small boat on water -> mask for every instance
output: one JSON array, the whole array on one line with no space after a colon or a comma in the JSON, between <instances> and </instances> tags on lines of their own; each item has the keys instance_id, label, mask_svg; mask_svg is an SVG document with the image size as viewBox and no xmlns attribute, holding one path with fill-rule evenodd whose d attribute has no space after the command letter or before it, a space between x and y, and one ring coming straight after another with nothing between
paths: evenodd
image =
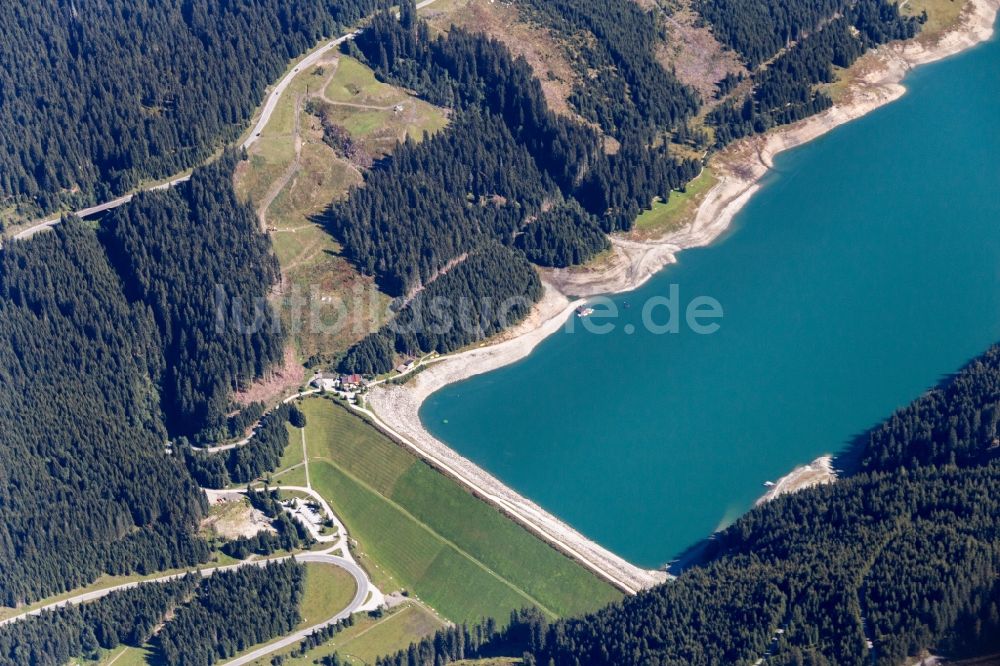
<instances>
[{"instance_id":1,"label":"small boat on water","mask_svg":"<svg viewBox=\"0 0 1000 666\"><path fill-rule=\"evenodd\" d=\"M776 485L775 482L771 481L765 481L763 485L766 487L772 487Z\"/></svg>"},{"instance_id":2,"label":"small boat on water","mask_svg":"<svg viewBox=\"0 0 1000 666\"><path fill-rule=\"evenodd\" d=\"M576 315L579 317L584 317L588 316L594 312L593 308L582 306L576 307Z\"/></svg>"}]
</instances>

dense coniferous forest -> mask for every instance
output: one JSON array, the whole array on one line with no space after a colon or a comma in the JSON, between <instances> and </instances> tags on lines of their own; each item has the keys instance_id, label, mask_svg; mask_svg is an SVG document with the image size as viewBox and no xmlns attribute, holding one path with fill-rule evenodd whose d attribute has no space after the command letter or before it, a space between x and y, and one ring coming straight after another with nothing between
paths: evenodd
<instances>
[{"instance_id":1,"label":"dense coniferous forest","mask_svg":"<svg viewBox=\"0 0 1000 666\"><path fill-rule=\"evenodd\" d=\"M754 69L797 41L818 30L833 16L845 13L854 0L797 0L790 2L783 0L696 0L696 10L711 24L716 39L739 53L750 68Z\"/></svg>"},{"instance_id":2,"label":"dense coniferous forest","mask_svg":"<svg viewBox=\"0 0 1000 666\"><path fill-rule=\"evenodd\" d=\"M514 58L503 44L480 34L454 28L447 34L431 39L427 24L416 17L415 4L409 1L401 3L400 20L387 11L376 14L370 25L353 43L380 77L411 88L434 104L457 109L487 109L504 120L515 139L526 147L539 166L565 191L574 187L603 153L599 135L593 129L557 116L547 108L541 86L527 62L521 58Z\"/></svg>"},{"instance_id":3,"label":"dense coniferous forest","mask_svg":"<svg viewBox=\"0 0 1000 666\"><path fill-rule=\"evenodd\" d=\"M173 445L172 450L183 462L189 473L200 487L214 489L225 488L230 482L229 472L226 465L227 459L225 455L203 451L195 450L183 439L181 442Z\"/></svg>"},{"instance_id":4,"label":"dense coniferous forest","mask_svg":"<svg viewBox=\"0 0 1000 666\"><path fill-rule=\"evenodd\" d=\"M142 194L107 217L99 234L73 218L29 240L9 242L0 252L0 384L11 389L0 394L0 454L5 482L0 485L0 602L10 606L87 584L102 573L148 572L205 561L208 545L193 535L206 503L183 461L205 485L252 478L274 467L285 445L288 408L277 411L248 446L230 452L223 465L178 446L179 456L166 454L168 431L204 433L222 438L244 429L263 407L255 404L226 419L232 390L263 374L281 355L282 338L263 299L277 276L277 263L251 209L235 200L230 180L235 156L228 155L214 165L196 170L189 183L168 191ZM254 306L262 311L263 324L248 332L232 324L238 314L248 325ZM232 298L224 304L226 321L219 326L215 285ZM242 307L233 308L233 298L242 299Z\"/></svg>"},{"instance_id":5,"label":"dense coniferous forest","mask_svg":"<svg viewBox=\"0 0 1000 666\"><path fill-rule=\"evenodd\" d=\"M596 254L608 248L609 242L595 217L582 209L576 200L553 206L553 207L541 213L529 224L525 226L515 241L515 246L523 251L530 261L542 266L563 267L584 263Z\"/></svg>"},{"instance_id":6,"label":"dense coniferous forest","mask_svg":"<svg viewBox=\"0 0 1000 666\"><path fill-rule=\"evenodd\" d=\"M261 100L266 86L279 77L289 60L388 2L377 0L239 0L223 3L200 0L99 0L73 3L45 0L34 4L4 3L0 15L5 37L0 43L0 146L0 200L12 199L33 209L49 211L64 202L77 205L110 198L135 186L140 179L166 176L204 160L221 141L231 141L239 134Z\"/></svg>"},{"instance_id":7,"label":"dense coniferous forest","mask_svg":"<svg viewBox=\"0 0 1000 666\"><path fill-rule=\"evenodd\" d=\"M213 441L226 438L230 429L226 420L232 392L263 376L271 365L282 360L284 338L266 298L281 269L252 207L237 200L230 178L236 161L235 153L227 153L221 160L196 170L189 181L168 190L140 193L131 202L112 211L103 224L102 237L113 265L122 277L128 300L149 306L158 328L165 365L159 378L161 403L171 435L199 435L198 440Z\"/></svg>"},{"instance_id":8,"label":"dense coniferous forest","mask_svg":"<svg viewBox=\"0 0 1000 666\"><path fill-rule=\"evenodd\" d=\"M975 360L943 386L926 394L906 407L899 410L883 424L871 432L861 463L862 470L892 472L908 467L958 464L962 466L974 464L1000 452L1000 371L1000 347L994 347L981 357Z\"/></svg>"},{"instance_id":9,"label":"dense coniferous forest","mask_svg":"<svg viewBox=\"0 0 1000 666\"><path fill-rule=\"evenodd\" d=\"M523 319L541 296L542 284L522 253L502 245L493 244L485 246L431 283L400 310L395 319L351 348L340 362L341 370L369 374L382 374L392 369L393 352L411 355L434 351L446 353L498 333Z\"/></svg>"},{"instance_id":10,"label":"dense coniferous forest","mask_svg":"<svg viewBox=\"0 0 1000 666\"><path fill-rule=\"evenodd\" d=\"M0 602L10 606L89 583L103 572L122 574L197 563L207 558L207 546L192 534L205 509L203 497L178 460L164 455L166 435L150 377L162 369L153 314L146 305L126 301L120 278L113 272L94 233L72 218L32 240L8 243L0 253L0 386L0 476Z\"/></svg>"},{"instance_id":11,"label":"dense coniferous forest","mask_svg":"<svg viewBox=\"0 0 1000 666\"><path fill-rule=\"evenodd\" d=\"M246 445L229 450L226 464L231 481L238 483L247 483L276 468L288 443L288 432L285 425L289 421L290 407L283 403L263 417L250 440Z\"/></svg>"},{"instance_id":12,"label":"dense coniferous forest","mask_svg":"<svg viewBox=\"0 0 1000 666\"><path fill-rule=\"evenodd\" d=\"M305 567L291 559L261 567L251 566L216 573L204 580L198 588L198 595L188 604L179 609L157 636L157 644L165 662L174 666L208 666L257 644L292 631L301 618L299 610L305 577Z\"/></svg>"},{"instance_id":13,"label":"dense coniferous forest","mask_svg":"<svg viewBox=\"0 0 1000 666\"><path fill-rule=\"evenodd\" d=\"M289 405L282 404L262 417L249 439L245 444L217 453L195 450L184 442L176 446L177 453L182 457L190 473L202 488L222 489L233 482L242 484L255 480L264 474L275 470L288 443L288 435L285 425L289 421L292 411Z\"/></svg>"},{"instance_id":14,"label":"dense coniferous forest","mask_svg":"<svg viewBox=\"0 0 1000 666\"><path fill-rule=\"evenodd\" d=\"M217 572L204 578L194 574L163 583L147 583L125 590L113 592L95 601L59 608L0 628L0 666L61 666L74 658L98 656L98 648L113 649L123 644L138 648L151 642L161 662L175 666L207 666L254 645L291 631L299 621L306 567L290 559L281 562Z\"/></svg>"},{"instance_id":15,"label":"dense coniferous forest","mask_svg":"<svg viewBox=\"0 0 1000 666\"><path fill-rule=\"evenodd\" d=\"M393 296L409 296L467 255L495 242L528 250L538 264L563 266L584 261L608 245L596 232L629 228L637 214L699 173L697 161L673 159L665 142L654 143L651 128L668 129L698 108L693 92L679 84L648 55L633 55L619 70L632 84L631 96L613 120L622 146L615 155L605 154L600 133L582 123L555 115L548 109L540 85L524 58L514 58L501 42L457 28L431 39L427 25L417 18L413 1L402 3L399 20L389 12L379 13L351 47L374 67L379 77L414 89L430 101L456 109L456 119L445 131L418 144L407 143L369 172L364 187L354 190L346 201L332 205L325 218L352 261ZM393 351L451 350L480 338L453 332L447 335L424 333L422 339L381 331L357 343L339 364L344 371L381 372L393 367ZM616 21L638 22L636 44L653 47L655 28L647 14L616 6L607 13L595 6L573 19L603 34ZM533 281L513 274L511 268L531 272L527 263L513 259L506 268L492 262L493 279L515 278L492 286L503 295L491 294L488 283L478 282L471 290L482 296L509 297L511 284L533 285ZM434 288L436 297L448 286L457 298L469 290L452 277ZM549 204L567 201L549 216L543 213L536 227L525 229ZM657 106L649 121L636 121L636 109ZM600 56L607 64L611 52Z\"/></svg>"},{"instance_id":16,"label":"dense coniferous forest","mask_svg":"<svg viewBox=\"0 0 1000 666\"><path fill-rule=\"evenodd\" d=\"M760 13L774 9L767 0L751 0L735 3L702 2L702 14L711 21L716 36L744 55L748 65L754 67L760 64L757 58L774 59L753 75L753 93L741 100L729 100L708 114L708 122L716 127L716 145L721 147L735 139L799 120L829 108L833 104L829 96L815 89L815 84L832 82L834 78L833 66L848 67L868 49L891 40L912 38L919 30L920 20L900 15L896 4L883 0L860 0L835 7L837 14L823 14L829 9L826 2L782 3L783 13L777 16ZM753 28L759 22L777 22L783 32L755 32ZM776 42L779 34L793 35Z\"/></svg>"},{"instance_id":17,"label":"dense coniferous forest","mask_svg":"<svg viewBox=\"0 0 1000 666\"><path fill-rule=\"evenodd\" d=\"M229 438L235 438L244 436L251 427L256 424L259 419L266 412L266 407L263 402L255 401L240 408L240 409L226 418L226 436Z\"/></svg>"},{"instance_id":18,"label":"dense coniferous forest","mask_svg":"<svg viewBox=\"0 0 1000 666\"><path fill-rule=\"evenodd\" d=\"M432 40L425 23L417 19L412 1L403 4L399 21L390 12L377 14L369 28L356 39L358 49L381 77L412 88L435 104L463 108L485 108L503 118L515 139L525 146L539 167L553 179L567 198L575 196L588 211L599 217L605 231L629 229L640 210L648 209L656 196L666 201L671 190L679 187L698 174L700 166L695 160L680 160L670 156L666 143L654 148L648 124L624 123L633 130L617 132L624 149L611 157L605 153L600 135L593 128L555 114L547 107L540 84L524 58L514 58L504 44L485 36L456 28ZM671 79L654 90L644 90L643 95L657 100L669 118L681 118L681 109L692 110L693 93ZM657 97L673 90L683 101L666 102ZM613 0L612 4L626 4L626 0ZM623 15L634 16L630 10L623 10Z\"/></svg>"},{"instance_id":19,"label":"dense coniferous forest","mask_svg":"<svg viewBox=\"0 0 1000 666\"><path fill-rule=\"evenodd\" d=\"M554 192L554 185L541 173L525 149L516 144L503 122L494 116L471 111L456 119L447 131L418 143L408 141L366 175L365 186L354 190L350 197L330 210L327 217L333 232L343 240L349 257L364 272L375 276L384 290L399 297L430 281L455 258L493 239L511 240L525 217L538 211L546 196Z\"/></svg>"},{"instance_id":20,"label":"dense coniferous forest","mask_svg":"<svg viewBox=\"0 0 1000 666\"><path fill-rule=\"evenodd\" d=\"M685 571L678 579L587 616L547 624L539 614L522 614L503 632L485 627L444 629L437 637L382 661L383 666L444 664L465 657L501 654L525 657L525 664L587 665L754 663L766 654L771 664L893 665L928 648L951 654L1000 646L1000 496L1000 432L1000 347L994 347L942 387L926 394L870 432L863 445L859 472L832 485L817 487L779 498L753 510L709 541L709 563Z\"/></svg>"},{"instance_id":21,"label":"dense coniferous forest","mask_svg":"<svg viewBox=\"0 0 1000 666\"><path fill-rule=\"evenodd\" d=\"M582 82L575 86L569 101L583 117L598 124L604 132L621 140L649 142L657 132L673 130L697 113L700 103L696 92L682 84L656 60L655 56L663 35L654 12L644 11L636 2L597 0L528 0L527 5L540 15L543 24L551 26L577 45L576 64ZM579 37L589 33L593 39Z\"/></svg>"},{"instance_id":22,"label":"dense coniferous forest","mask_svg":"<svg viewBox=\"0 0 1000 666\"><path fill-rule=\"evenodd\" d=\"M218 572L204 580L199 587L197 595L190 603L180 608L158 634L157 645L165 663L175 666L209 666L219 660L228 658L247 648L292 631L301 618L299 606L303 592L305 567L291 559L263 566L247 566L229 571Z\"/></svg>"},{"instance_id":23,"label":"dense coniferous forest","mask_svg":"<svg viewBox=\"0 0 1000 666\"><path fill-rule=\"evenodd\" d=\"M168 613L183 603L193 594L201 579L196 575L189 575L182 578L163 583L148 583L125 590L113 592L98 600L78 605L65 606L0 627L0 665L7 666L61 666L70 662L71 658L96 656L98 648L111 649L123 644L138 647L147 642Z\"/></svg>"},{"instance_id":24,"label":"dense coniferous forest","mask_svg":"<svg viewBox=\"0 0 1000 666\"><path fill-rule=\"evenodd\" d=\"M754 92L739 104L730 101L709 113L709 121L716 125L717 145L723 145L737 138L765 131L772 126L794 122L830 107L833 103L828 96L814 89L814 84L832 82L834 78L832 66L847 67L872 46L890 39L913 37L917 29L917 20L900 18L895 7L880 0L861 0L850 11L847 17L836 18L821 30L804 38L782 54L765 69L754 76Z\"/></svg>"},{"instance_id":25,"label":"dense coniferous forest","mask_svg":"<svg viewBox=\"0 0 1000 666\"><path fill-rule=\"evenodd\" d=\"M651 147L643 145L631 140L625 140L616 153L597 162L574 193L577 200L589 211L598 216L602 228L607 232L631 229L636 217L643 211L651 207L653 199L658 198L664 202L668 201L672 191L681 188L700 173L702 167L698 161L691 159L680 160L670 157L668 144Z\"/></svg>"}]
</instances>

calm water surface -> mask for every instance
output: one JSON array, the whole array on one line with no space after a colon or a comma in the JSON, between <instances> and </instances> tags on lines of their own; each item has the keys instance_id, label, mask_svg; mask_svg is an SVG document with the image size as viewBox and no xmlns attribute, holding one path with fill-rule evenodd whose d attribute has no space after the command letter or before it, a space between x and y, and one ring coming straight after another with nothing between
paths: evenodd
<instances>
[{"instance_id":1,"label":"calm water surface","mask_svg":"<svg viewBox=\"0 0 1000 666\"><path fill-rule=\"evenodd\" d=\"M600 543L638 564L655 567L740 514L765 490L762 484L823 453L840 451L849 440L1000 339L1000 46L995 40L964 55L919 69L905 81L911 91L901 100L776 159L776 168L725 236L709 248L688 251L638 291L612 296L621 310L614 333L598 335L581 330L551 336L525 361L442 389L426 402L420 415L432 433ZM679 286L682 305L699 294L714 297L725 308L720 330L715 335L650 334L641 327L641 306L650 297L669 294L671 283Z\"/></svg>"}]
</instances>

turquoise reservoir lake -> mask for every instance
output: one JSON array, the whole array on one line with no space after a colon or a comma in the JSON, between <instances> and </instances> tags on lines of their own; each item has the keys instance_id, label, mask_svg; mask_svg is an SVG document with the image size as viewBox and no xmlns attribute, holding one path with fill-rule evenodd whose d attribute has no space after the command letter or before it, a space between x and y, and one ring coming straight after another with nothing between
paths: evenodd
<instances>
[{"instance_id":1,"label":"turquoise reservoir lake","mask_svg":"<svg viewBox=\"0 0 1000 666\"><path fill-rule=\"evenodd\" d=\"M777 156L776 167L724 237L708 248L688 251L639 290L611 297L621 311L613 333L561 332L547 339L523 362L443 388L426 401L420 414L425 426L437 437L592 538L635 563L657 567L749 508L769 481L822 454L842 451L847 443L1000 339L1000 94L1000 44L995 40L968 53L918 69L905 82L910 91L900 100L800 148ZM718 333L698 336L682 325L680 334L653 335L642 328L641 305L653 296L668 296L672 284L678 285L682 305L700 294L718 299L725 311Z\"/></svg>"}]
</instances>

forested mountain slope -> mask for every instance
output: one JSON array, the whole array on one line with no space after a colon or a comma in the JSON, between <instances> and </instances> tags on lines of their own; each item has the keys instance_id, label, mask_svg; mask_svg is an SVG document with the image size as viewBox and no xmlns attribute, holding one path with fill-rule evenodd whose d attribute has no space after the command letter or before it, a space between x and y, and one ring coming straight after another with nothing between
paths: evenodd
<instances>
[{"instance_id":1,"label":"forested mountain slope","mask_svg":"<svg viewBox=\"0 0 1000 666\"><path fill-rule=\"evenodd\" d=\"M716 146L723 146L735 139L799 120L830 107L833 102L829 96L816 89L817 84L834 82L834 67L848 67L869 49L892 40L911 38L918 32L922 19L901 16L898 5L884 0L800 0L790 3L773 0L697 0L696 8L710 24L717 39L740 53L751 72L752 91L748 94L734 93L708 115L708 123L715 128Z\"/></svg>"},{"instance_id":2,"label":"forested mountain slope","mask_svg":"<svg viewBox=\"0 0 1000 666\"><path fill-rule=\"evenodd\" d=\"M430 351L447 352L499 333L526 317L542 293L542 284L522 252L494 243L479 247L457 266L432 283L401 308L393 322L366 337L350 349L341 362L342 368L364 373L377 374L389 371L393 351L414 355Z\"/></svg>"},{"instance_id":3,"label":"forested mountain slope","mask_svg":"<svg viewBox=\"0 0 1000 666\"><path fill-rule=\"evenodd\" d=\"M857 7L876 4L861 2L857 0L796 0L790 3L779 0L696 0L695 6L699 13L712 25L714 33L719 40L739 53L752 70L771 59L781 50L819 31L835 17L858 12ZM883 5L884 20L895 14L889 5Z\"/></svg>"},{"instance_id":4,"label":"forested mountain slope","mask_svg":"<svg viewBox=\"0 0 1000 666\"><path fill-rule=\"evenodd\" d=\"M740 137L794 121L827 108L832 102L816 86L833 80L833 66L847 66L873 45L915 34L919 21L902 17L888 0L825 1L801 0L779 6L756 0L695 3L720 41L737 50L752 71L749 86L735 79L717 81L721 99L703 100L657 59L665 43L670 8L643 9L630 0L555 2L525 0L516 6L528 19L554 33L579 74L567 102L578 115L556 115L548 107L541 85L525 58L514 56L502 41L454 26L437 35L417 16L413 2L403 2L399 16L381 11L348 49L366 60L381 79L408 87L431 102L454 109L457 121L427 142L402 148L368 172L364 186L330 208L325 218L354 264L394 296L406 297L471 252L495 242L524 252L539 266L566 266L585 262L607 246L598 232L630 231L637 215L696 177L703 164L691 154L708 146L708 133L691 125L712 127L717 148ZM384 372L394 366L394 355L453 350L477 338L459 335L414 337L383 332L363 341L340 360L343 371ZM762 22L787 37L775 39L759 33ZM776 58L762 67L763 57Z\"/></svg>"},{"instance_id":5,"label":"forested mountain slope","mask_svg":"<svg viewBox=\"0 0 1000 666\"><path fill-rule=\"evenodd\" d=\"M207 547L193 535L206 502L179 457L166 454L168 435L198 433L209 438L226 434L233 390L261 376L282 355L283 335L275 326L266 297L279 272L270 245L250 207L235 200L231 179L235 156L230 154L208 167L197 169L189 182L171 190L142 194L112 213L97 232L74 218L28 240L9 242L0 252L0 420L0 600L9 606L89 583L100 574L151 571L205 560ZM278 424L280 447L272 442L233 454L233 474L240 479L279 458L285 442L284 413Z\"/></svg>"},{"instance_id":6,"label":"forested mountain slope","mask_svg":"<svg viewBox=\"0 0 1000 666\"><path fill-rule=\"evenodd\" d=\"M516 142L505 124L498 117L473 111L458 117L446 130L418 144L410 142L399 146L390 157L366 175L365 186L354 190L350 198L332 208L328 218L335 234L344 239L347 254L364 273L374 275L386 292L399 297L430 280L452 259L492 239L511 239L527 215L537 214L546 198L554 196L555 184L540 171L528 151Z\"/></svg>"},{"instance_id":7,"label":"forested mountain slope","mask_svg":"<svg viewBox=\"0 0 1000 666\"><path fill-rule=\"evenodd\" d=\"M140 179L168 176L207 157L220 142L234 140L261 100L264 88L278 77L289 59L297 56L323 37L335 34L385 3L381 0L243 0L221 3L204 0L91 0L71 2L44 0L30 3L6 2L0 8L0 25L4 25L4 39L0 41L0 159L0 209L11 203L26 205L26 213L51 210L62 202L81 204L107 199L136 185Z\"/></svg>"},{"instance_id":8,"label":"forested mountain slope","mask_svg":"<svg viewBox=\"0 0 1000 666\"><path fill-rule=\"evenodd\" d=\"M62 607L0 628L0 666L58 666L83 659L96 662L104 656L99 649L111 650L123 645L138 648L150 645L154 663L176 666L207 666L229 657L246 648L291 631L301 619L305 566L291 559L262 566L250 566L228 571L219 571L204 579L193 573L164 583L148 583L112 593L96 601Z\"/></svg>"},{"instance_id":9,"label":"forested mountain slope","mask_svg":"<svg viewBox=\"0 0 1000 666\"><path fill-rule=\"evenodd\" d=\"M0 601L9 606L89 583L102 572L148 571L201 561L207 548L191 534L205 507L203 497L178 461L163 454L166 437L151 376L159 373L162 364L153 317L145 304L129 304L94 232L69 219L53 231L26 242L9 243L0 254L0 439Z\"/></svg>"},{"instance_id":10,"label":"forested mountain slope","mask_svg":"<svg viewBox=\"0 0 1000 666\"><path fill-rule=\"evenodd\" d=\"M678 188L699 173L697 161L675 157L666 143L656 141L648 123L627 124L617 136L621 148L609 155L600 133L591 126L553 113L547 106L541 86L525 59L513 56L503 42L455 28L446 35L431 36L426 23L417 19L412 4L404 4L400 21L385 12L375 16L370 27L356 39L356 45L381 77L409 86L432 102L446 106L487 111L502 118L515 140L524 146L542 171L555 182L563 196L577 198L584 208L598 217L605 231L629 229L639 211L649 207L654 197L668 198L670 190ZM661 77L626 82L631 95L662 100L662 85L677 98L663 113L658 127L662 131L695 111L694 93L664 70ZM636 19L635 30L643 31L647 15L625 12L622 16ZM629 3L629 0L614 0L612 4Z\"/></svg>"},{"instance_id":11,"label":"forested mountain slope","mask_svg":"<svg viewBox=\"0 0 1000 666\"><path fill-rule=\"evenodd\" d=\"M346 254L362 272L374 276L388 293L405 298L436 279L446 266L494 252L500 256L476 265L481 271L471 289L453 277L433 285L436 298L445 300L475 297L474 307L518 296L529 304L540 296L537 280L521 249L529 250L538 263L564 265L583 262L607 246L600 233L630 227L638 212L698 174L698 162L674 157L665 143L653 141L697 108L694 93L645 56L637 56L628 85L630 96L611 121L621 149L609 156L600 133L592 127L553 113L547 105L539 82L524 58L515 58L502 42L457 28L433 38L411 2L403 3L399 19L389 12L379 13L353 45L382 78L410 87L433 103L455 108L455 121L439 134L416 145L405 144L367 173L364 187L355 189L347 200L332 205L325 218L332 232L342 241ZM344 371L384 372L393 367L393 353L448 352L505 328L524 316L528 309L514 309L503 327L494 322L450 320L452 329L444 334L412 329L415 303L388 328L349 351L340 364ZM620 19L634 22L637 30L652 30L647 14L623 11ZM638 121L637 99L656 104L659 111L647 121ZM411 333L394 330L405 321ZM642 63L653 64L656 76Z\"/></svg>"},{"instance_id":12,"label":"forested mountain slope","mask_svg":"<svg viewBox=\"0 0 1000 666\"><path fill-rule=\"evenodd\" d=\"M230 152L214 163L196 170L190 180L168 190L139 193L131 202L112 211L102 223L102 237L113 265L121 275L128 301L146 304L152 311L165 364L158 380L168 432L177 435L198 435L211 441L225 437L225 416L230 410L230 395L265 374L271 365L282 360L284 337L267 301L271 286L278 281L280 272L268 238L261 230L253 208L237 200L230 180L237 156Z\"/></svg>"},{"instance_id":13,"label":"forested mountain slope","mask_svg":"<svg viewBox=\"0 0 1000 666\"><path fill-rule=\"evenodd\" d=\"M197 589L200 579L195 575L189 575L169 582L144 584L134 588L113 592L95 602L67 606L0 627L0 664L11 666L30 664L34 666L57 666L68 663L72 658L99 656L98 648L113 649L121 644L142 646L161 623L166 614L172 611Z\"/></svg>"},{"instance_id":14,"label":"forested mountain slope","mask_svg":"<svg viewBox=\"0 0 1000 666\"><path fill-rule=\"evenodd\" d=\"M179 666L204 666L229 658L251 646L291 632L302 618L299 606L302 598L305 567L292 559L264 566L250 566L215 574L201 582L197 596L170 617L158 635L157 643L163 663Z\"/></svg>"},{"instance_id":15,"label":"forested mountain slope","mask_svg":"<svg viewBox=\"0 0 1000 666\"><path fill-rule=\"evenodd\" d=\"M720 100L703 100L658 61L668 9L621 0L522 0L522 9L572 46L572 66L580 76L568 101L575 114L553 114L529 65L500 42L460 28L434 35L407 0L396 14L381 10L349 49L388 79L451 111L447 128L419 142L407 141L364 173L364 184L330 206L323 219L355 267L396 298L396 321L363 339L341 357L342 370L378 373L393 368L395 355L451 351L493 335L526 316L543 291L536 267L581 264L608 246L605 234L630 230L637 215L699 174L709 134L689 126L703 121L714 130L715 146L820 111L832 102L816 88L877 43L912 36L920 26L886 0L700 0L694 5L716 36L746 62L751 81L719 81ZM179 445L173 457L163 451L170 436L209 441L232 435L261 413L259 405L239 414L231 393L260 378L280 359L284 341L266 301L279 269L253 210L232 194L233 155L228 153L175 189L142 194L104 218L96 231L76 220L0 251L0 494L0 601L11 605L90 582L103 572L145 571L204 560L208 549L193 533L205 506L184 461L208 484L248 480L282 455L284 415L276 412L250 446L210 462ZM717 560L667 585L594 615L546 627L529 613L515 623L514 633L486 637L501 650L515 643L543 663L753 663L769 649L776 663L891 663L921 647L958 645L984 637L996 626L997 464L988 459L996 438L996 351L942 392L932 394L873 433L859 476L757 509L717 537ZM389 4L386 0L47 1L34 5L7 3L0 11L6 29L0 56L0 208L30 213L103 198L199 162L238 133L288 59L344 25Z\"/></svg>"},{"instance_id":16,"label":"forested mountain slope","mask_svg":"<svg viewBox=\"0 0 1000 666\"><path fill-rule=\"evenodd\" d=\"M893 665L929 649L950 654L997 647L1000 630L1000 460L997 428L1000 410L1000 347L994 347L941 388L928 392L869 433L859 473L829 486L814 487L755 508L711 540L714 561L681 574L678 579L585 617L546 624L538 613L523 614L505 632L466 631L453 629L411 651L383 661L385 665L446 663L465 655L526 654L525 663L562 665L693 664L753 664L766 655L768 664Z\"/></svg>"},{"instance_id":17,"label":"forested mountain slope","mask_svg":"<svg viewBox=\"0 0 1000 666\"><path fill-rule=\"evenodd\" d=\"M575 87L569 102L583 117L597 124L603 131L620 140L651 140L659 133L675 130L697 112L701 104L696 91L684 85L656 60L657 50L663 39L663 14L659 11L647 11L636 2L607 2L600 0L523 0L523 6L541 23L551 27L566 40L573 42L574 63L582 78Z\"/></svg>"}]
</instances>

